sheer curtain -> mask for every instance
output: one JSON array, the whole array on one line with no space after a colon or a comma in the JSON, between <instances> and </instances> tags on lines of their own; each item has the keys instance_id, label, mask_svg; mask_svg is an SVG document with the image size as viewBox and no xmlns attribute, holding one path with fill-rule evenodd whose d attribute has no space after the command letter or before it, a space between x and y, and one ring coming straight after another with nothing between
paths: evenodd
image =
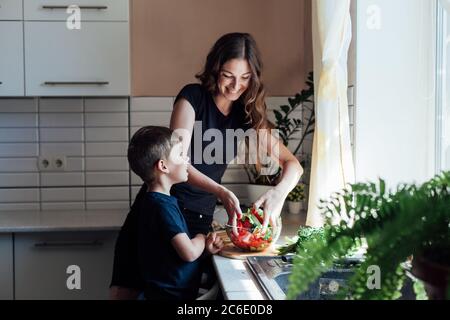
<instances>
[{"instance_id":1,"label":"sheer curtain","mask_svg":"<svg viewBox=\"0 0 450 320\"><path fill-rule=\"evenodd\" d=\"M444 8L447 12L450 12L450 0L439 0L440 3Z\"/></svg>"},{"instance_id":2,"label":"sheer curtain","mask_svg":"<svg viewBox=\"0 0 450 320\"><path fill-rule=\"evenodd\" d=\"M350 0L314 0L312 9L313 23L314 73L316 90L315 95L316 126L314 134L308 214L306 224L310 226L322 226L323 220L318 209L319 199L327 199L332 193L341 189L348 183L354 183L354 168L350 137L347 92L348 83L347 76L347 56L351 38Z\"/></svg>"},{"instance_id":3,"label":"sheer curtain","mask_svg":"<svg viewBox=\"0 0 450 320\"><path fill-rule=\"evenodd\" d=\"M443 9L439 8L438 16L437 63L438 78L437 85L437 124L437 146L438 152L437 156L436 171L439 172L442 170L450 170L450 0L438 0Z\"/></svg>"}]
</instances>

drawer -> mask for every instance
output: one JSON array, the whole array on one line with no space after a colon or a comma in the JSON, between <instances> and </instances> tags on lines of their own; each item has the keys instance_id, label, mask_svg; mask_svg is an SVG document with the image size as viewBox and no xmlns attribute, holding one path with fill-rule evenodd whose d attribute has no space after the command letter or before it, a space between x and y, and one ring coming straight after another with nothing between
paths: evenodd
<instances>
[{"instance_id":1,"label":"drawer","mask_svg":"<svg viewBox=\"0 0 450 320\"><path fill-rule=\"evenodd\" d=\"M26 96L128 96L130 92L129 61L129 25L125 22L85 22L80 30L71 30L67 29L64 22L25 22L25 70Z\"/></svg>"},{"instance_id":2,"label":"drawer","mask_svg":"<svg viewBox=\"0 0 450 320\"><path fill-rule=\"evenodd\" d=\"M0 0L0 20L22 20L23 13L22 12L22 1L18 0Z\"/></svg>"},{"instance_id":3,"label":"drawer","mask_svg":"<svg viewBox=\"0 0 450 320\"><path fill-rule=\"evenodd\" d=\"M1 48L0 71L0 96L24 96L24 81L23 58L23 27L22 22L14 21L0 21L0 38Z\"/></svg>"},{"instance_id":4,"label":"drawer","mask_svg":"<svg viewBox=\"0 0 450 320\"><path fill-rule=\"evenodd\" d=\"M78 0L74 1L56 0L24 0L24 20L31 20L60 21L66 21L73 13L67 13L67 7L71 5L78 5L81 11L81 21L128 21L129 17L128 0Z\"/></svg>"},{"instance_id":5,"label":"drawer","mask_svg":"<svg viewBox=\"0 0 450 320\"><path fill-rule=\"evenodd\" d=\"M95 232L33 233L22 233L16 234L14 243L15 255L15 296L16 300L33 299L43 300L50 299L62 300L95 299L107 299L109 295L109 286L111 281L114 249L117 232L101 231ZM68 272L68 266L77 265L80 271L80 289L68 289L67 283L69 276L74 276L73 271Z\"/></svg>"}]
</instances>

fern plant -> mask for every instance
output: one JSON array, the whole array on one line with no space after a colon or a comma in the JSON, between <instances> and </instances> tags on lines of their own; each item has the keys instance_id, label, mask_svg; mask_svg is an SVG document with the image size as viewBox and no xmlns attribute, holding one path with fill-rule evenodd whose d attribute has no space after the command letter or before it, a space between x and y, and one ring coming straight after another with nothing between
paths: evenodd
<instances>
[{"instance_id":1,"label":"fern plant","mask_svg":"<svg viewBox=\"0 0 450 320\"><path fill-rule=\"evenodd\" d=\"M364 243L367 247L364 260L349 280L346 288L341 289L339 297L353 299L398 299L401 295L400 290L407 275L407 271L404 264L411 256L424 256L444 265L450 266L450 172L444 172L421 185L409 184L401 184L392 192L388 191L384 180L380 179L377 183L357 183L331 195L329 200L320 202L320 209L325 218L324 237L315 237L303 243L298 247L290 280L288 299L295 299L299 293L306 291L311 283L332 266L334 262L346 256L356 246L360 246ZM367 286L368 270L370 266L378 266L381 272L380 289L371 289Z\"/></svg>"}]
</instances>

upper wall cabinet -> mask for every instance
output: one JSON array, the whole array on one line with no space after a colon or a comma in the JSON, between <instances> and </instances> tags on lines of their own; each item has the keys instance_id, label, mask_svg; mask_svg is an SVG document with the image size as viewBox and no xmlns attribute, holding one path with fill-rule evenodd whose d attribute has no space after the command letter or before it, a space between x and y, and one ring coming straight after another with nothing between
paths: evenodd
<instances>
[{"instance_id":1,"label":"upper wall cabinet","mask_svg":"<svg viewBox=\"0 0 450 320\"><path fill-rule=\"evenodd\" d=\"M33 22L25 21L25 52L26 96L95 96L99 95L116 96L129 96L129 54L128 39L129 29L127 23L117 22L83 22L80 30L67 30L65 22Z\"/></svg>"},{"instance_id":2,"label":"upper wall cabinet","mask_svg":"<svg viewBox=\"0 0 450 320\"><path fill-rule=\"evenodd\" d=\"M0 21L0 42L1 46L0 73L0 96L24 96L24 81L23 58L23 23L20 21Z\"/></svg>"},{"instance_id":3,"label":"upper wall cabinet","mask_svg":"<svg viewBox=\"0 0 450 320\"><path fill-rule=\"evenodd\" d=\"M88 0L63 1L59 0L55 1L45 0L24 0L24 20L66 21L70 14L66 12L68 6L75 5L79 7L81 15L80 14L81 21L128 21L129 14L128 11L128 0L100 0L96 1Z\"/></svg>"},{"instance_id":4,"label":"upper wall cabinet","mask_svg":"<svg viewBox=\"0 0 450 320\"><path fill-rule=\"evenodd\" d=\"M22 1L20 0L0 0L0 20L22 20Z\"/></svg>"},{"instance_id":5,"label":"upper wall cabinet","mask_svg":"<svg viewBox=\"0 0 450 320\"><path fill-rule=\"evenodd\" d=\"M76 0L72 2L64 0L0 0L0 41L1 45L0 76L0 96L130 96L129 10L129 0ZM77 5L80 10L79 15L66 10L71 5ZM80 18L79 24L73 19Z\"/></svg>"}]
</instances>

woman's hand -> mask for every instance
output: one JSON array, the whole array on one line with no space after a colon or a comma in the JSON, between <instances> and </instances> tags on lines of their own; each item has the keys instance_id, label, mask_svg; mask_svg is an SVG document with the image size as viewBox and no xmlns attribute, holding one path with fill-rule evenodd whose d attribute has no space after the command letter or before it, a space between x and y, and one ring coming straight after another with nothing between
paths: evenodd
<instances>
[{"instance_id":1,"label":"woman's hand","mask_svg":"<svg viewBox=\"0 0 450 320\"><path fill-rule=\"evenodd\" d=\"M242 213L239 201L235 194L231 191L224 187L222 187L217 195L217 196L221 201L225 208L227 212L229 219L232 222L233 232L236 235L238 235L237 228L237 218L241 219Z\"/></svg>"},{"instance_id":2,"label":"woman's hand","mask_svg":"<svg viewBox=\"0 0 450 320\"><path fill-rule=\"evenodd\" d=\"M276 223L277 219L280 215L287 195L276 188L272 188L264 194L254 203L254 207L258 210L262 206L264 213L263 227L262 231L265 232L267 228L269 223L270 223L274 229L280 227Z\"/></svg>"}]
</instances>

